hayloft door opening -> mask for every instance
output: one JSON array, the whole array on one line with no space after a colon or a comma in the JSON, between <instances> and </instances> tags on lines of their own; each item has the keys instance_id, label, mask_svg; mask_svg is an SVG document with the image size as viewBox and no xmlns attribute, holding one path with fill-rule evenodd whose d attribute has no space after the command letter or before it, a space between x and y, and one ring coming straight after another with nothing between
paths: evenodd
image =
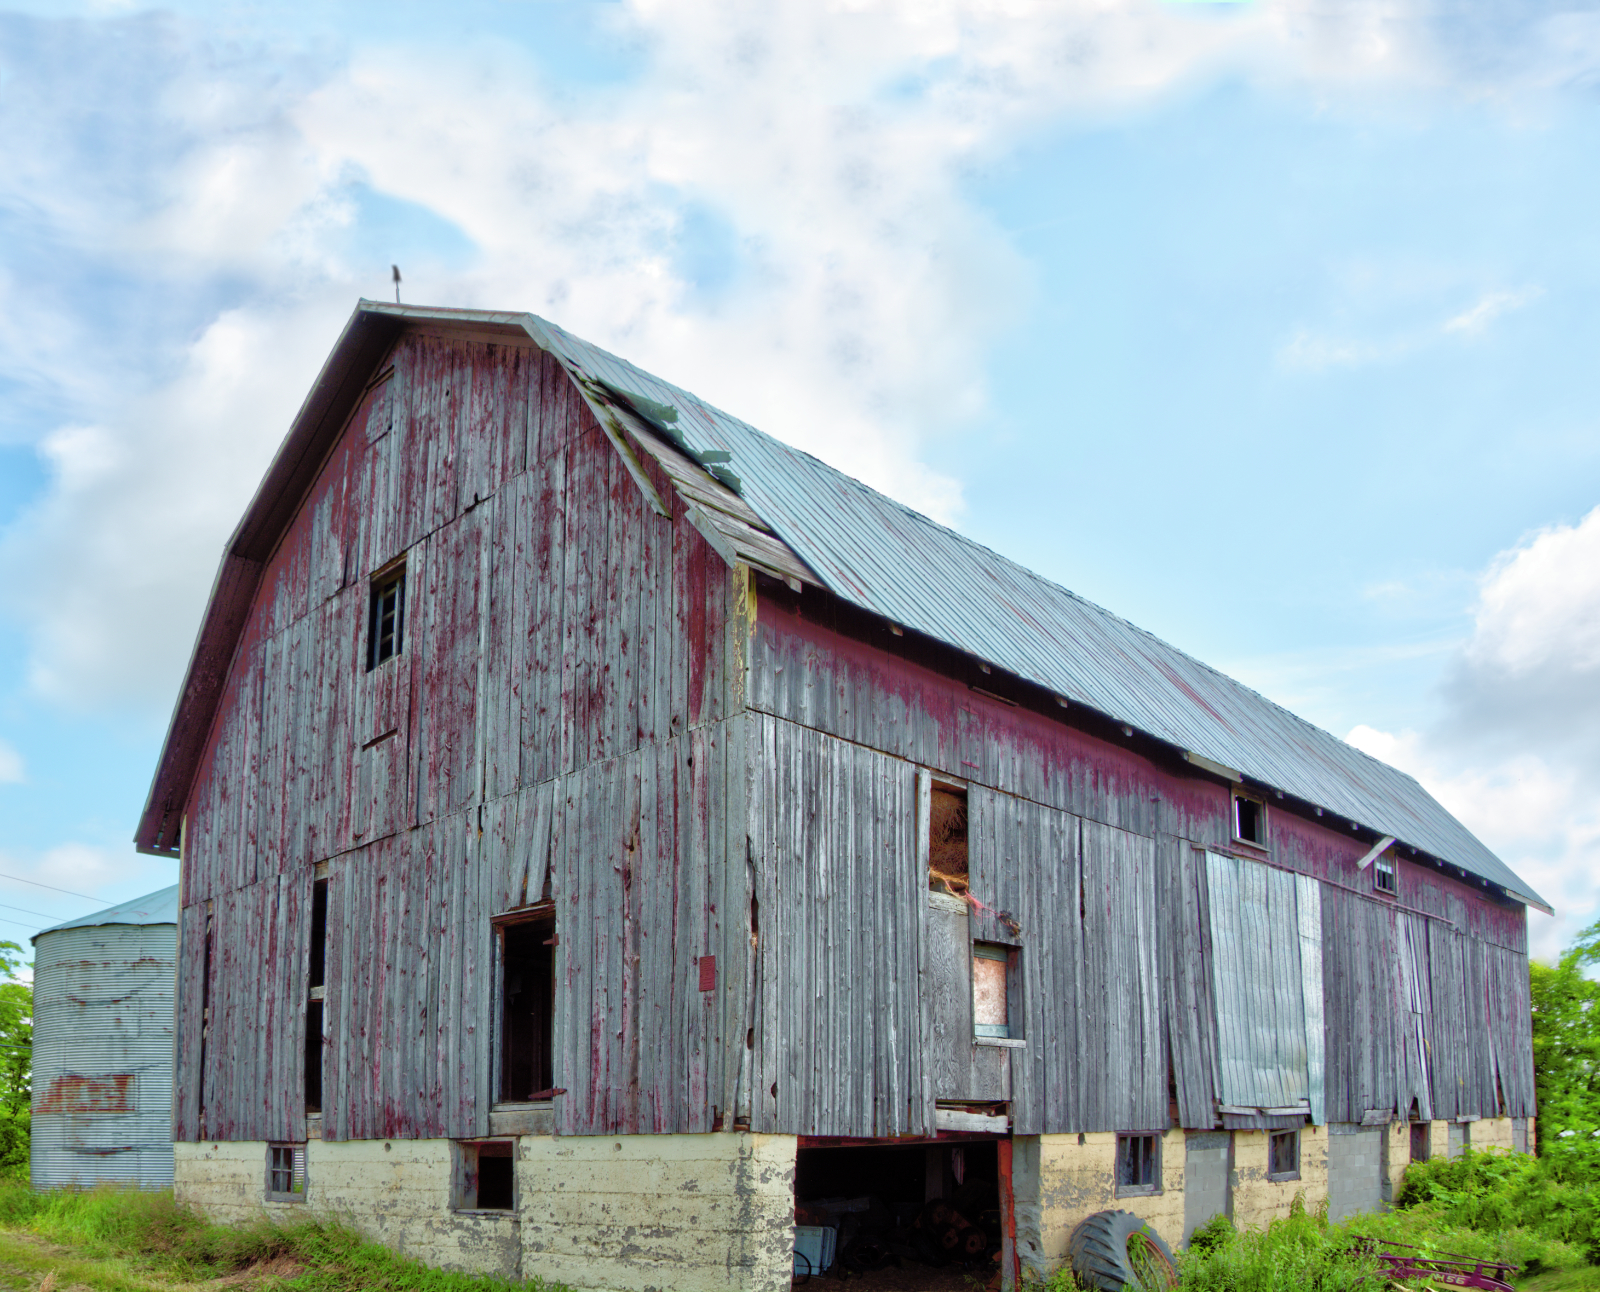
<instances>
[{"instance_id":1,"label":"hayloft door opening","mask_svg":"<svg viewBox=\"0 0 1600 1292\"><path fill-rule=\"evenodd\" d=\"M967 892L969 872L968 845L968 796L965 790L935 783L929 791L928 830L929 890L960 897Z\"/></svg>"},{"instance_id":2,"label":"hayloft door opening","mask_svg":"<svg viewBox=\"0 0 1600 1292\"><path fill-rule=\"evenodd\" d=\"M304 1105L308 1115L322 1112L324 1031L324 1011L328 892L328 879L322 878L313 882L304 1061Z\"/></svg>"},{"instance_id":3,"label":"hayloft door opening","mask_svg":"<svg viewBox=\"0 0 1600 1292\"><path fill-rule=\"evenodd\" d=\"M554 1084L553 1061L554 974L555 926L552 914L500 925L501 992L499 1102L526 1102L549 1098Z\"/></svg>"}]
</instances>

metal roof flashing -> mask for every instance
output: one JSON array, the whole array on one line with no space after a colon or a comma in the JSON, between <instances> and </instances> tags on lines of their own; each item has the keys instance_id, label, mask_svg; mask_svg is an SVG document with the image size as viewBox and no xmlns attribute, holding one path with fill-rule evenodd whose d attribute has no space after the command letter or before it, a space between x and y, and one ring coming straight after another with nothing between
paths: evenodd
<instances>
[{"instance_id":1,"label":"metal roof flashing","mask_svg":"<svg viewBox=\"0 0 1600 1292\"><path fill-rule=\"evenodd\" d=\"M373 366L406 325L436 327L480 340L532 343L559 359L592 407L607 396L628 406L649 429L744 501L806 573L831 593L903 630L913 630L1166 744L1206 772L1267 787L1409 845L1546 912L1550 906L1426 792L1414 778L1370 756L1125 620L684 391L532 314L398 305L362 300L347 325L229 545L136 841L153 852L158 791L181 808L205 735L184 732L186 717L210 723L222 682L205 677L207 632L236 641L244 623L239 607L220 606L230 558L253 558L258 578L263 547L252 539L287 527L325 454Z\"/></svg>"}]
</instances>

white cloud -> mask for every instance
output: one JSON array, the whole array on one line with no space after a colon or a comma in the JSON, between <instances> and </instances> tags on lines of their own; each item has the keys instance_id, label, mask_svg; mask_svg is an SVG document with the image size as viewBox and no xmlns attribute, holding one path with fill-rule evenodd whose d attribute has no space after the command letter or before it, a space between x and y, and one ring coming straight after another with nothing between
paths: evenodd
<instances>
[{"instance_id":1,"label":"white cloud","mask_svg":"<svg viewBox=\"0 0 1600 1292\"><path fill-rule=\"evenodd\" d=\"M1347 335L1301 326L1277 351L1278 364L1292 370L1312 372L1396 362L1450 337L1481 336L1497 318L1523 307L1543 294L1540 288L1485 291L1471 307L1440 320L1437 313L1405 326L1371 325L1371 335ZM1369 269L1357 274L1361 311L1381 316L1402 308L1414 314L1421 312L1425 303L1406 300L1419 294L1436 300L1443 284L1400 281L1374 281Z\"/></svg>"},{"instance_id":2,"label":"white cloud","mask_svg":"<svg viewBox=\"0 0 1600 1292\"><path fill-rule=\"evenodd\" d=\"M1595 723L1600 711L1600 511L1598 507L1576 524L1542 528L1491 562L1480 579L1472 633L1462 648L1443 696L1446 705L1436 721L1419 731L1391 733L1360 725L1346 737L1352 744L1415 775L1450 810L1554 906L1555 920L1535 919L1532 930L1536 954L1553 958L1578 930L1600 917L1600 731Z\"/></svg>"},{"instance_id":3,"label":"white cloud","mask_svg":"<svg viewBox=\"0 0 1600 1292\"><path fill-rule=\"evenodd\" d=\"M1473 638L1468 650L1468 662L1476 669L1518 676L1552 668L1568 674L1589 674L1600 667L1600 510L1598 506L1576 524L1545 527L1496 559L1482 579Z\"/></svg>"},{"instance_id":4,"label":"white cloud","mask_svg":"<svg viewBox=\"0 0 1600 1292\"><path fill-rule=\"evenodd\" d=\"M1490 323L1504 314L1522 307L1538 297L1541 293L1539 289L1525 289L1520 291L1492 291L1485 294L1469 309L1448 319L1442 326L1443 332L1475 335L1482 333Z\"/></svg>"},{"instance_id":5,"label":"white cloud","mask_svg":"<svg viewBox=\"0 0 1600 1292\"><path fill-rule=\"evenodd\" d=\"M21 754L11 745L0 738L0 784L13 783L24 783L26 779L25 763Z\"/></svg>"},{"instance_id":6,"label":"white cloud","mask_svg":"<svg viewBox=\"0 0 1600 1292\"><path fill-rule=\"evenodd\" d=\"M1372 341L1321 335L1301 327L1279 351L1278 360L1281 365L1294 370L1318 372L1333 368L1346 368L1396 360L1414 348L1414 343L1405 337L1383 341Z\"/></svg>"},{"instance_id":7,"label":"white cloud","mask_svg":"<svg viewBox=\"0 0 1600 1292\"><path fill-rule=\"evenodd\" d=\"M85 706L122 700L165 713L224 540L357 294L387 294L388 234L361 222L350 181L413 204L461 232L473 249L466 262L407 260L407 300L537 310L946 521L961 513L960 486L922 462L923 443L983 407L983 351L1026 301L1025 273L1001 232L963 194L965 171L1065 115L1114 111L1229 70L1285 84L1356 85L1413 72L1422 56L1382 2L1322 11L1262 6L1226 16L1161 4L870 0L824 7L798 0L754 8L716 0L640 0L613 10L616 42L646 53L634 79L593 91L551 88L514 49L490 42L422 49L357 43L344 63L285 44L214 42L202 21L145 15L52 27L35 73L7 95L38 127L11 142L0 194L41 250L120 286L72 301L24 281L19 257L1 278L0 375L65 408L38 446L54 475L47 497L0 541L0 589L31 628L33 684L48 697ZM687 262L696 213L709 213L730 276L708 289Z\"/></svg>"}]
</instances>

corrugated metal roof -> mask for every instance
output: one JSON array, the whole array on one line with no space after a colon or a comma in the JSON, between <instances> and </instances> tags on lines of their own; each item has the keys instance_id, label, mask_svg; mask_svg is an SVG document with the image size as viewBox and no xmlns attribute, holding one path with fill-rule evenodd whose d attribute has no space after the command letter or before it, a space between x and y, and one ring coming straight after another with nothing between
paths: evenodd
<instances>
[{"instance_id":1,"label":"corrugated metal roof","mask_svg":"<svg viewBox=\"0 0 1600 1292\"><path fill-rule=\"evenodd\" d=\"M1543 910L1549 905L1408 775L1370 756L1123 619L683 391L533 315L525 315L525 329L578 373L678 410L673 428L694 451L727 450L743 496L772 530L842 599L950 645L1153 736L1460 867Z\"/></svg>"},{"instance_id":2,"label":"corrugated metal roof","mask_svg":"<svg viewBox=\"0 0 1600 1292\"><path fill-rule=\"evenodd\" d=\"M104 925L137 925L176 924L178 915L179 886L175 884L147 895L107 908L99 912L53 926L34 935L34 941L45 934L68 929L94 927Z\"/></svg>"}]
</instances>

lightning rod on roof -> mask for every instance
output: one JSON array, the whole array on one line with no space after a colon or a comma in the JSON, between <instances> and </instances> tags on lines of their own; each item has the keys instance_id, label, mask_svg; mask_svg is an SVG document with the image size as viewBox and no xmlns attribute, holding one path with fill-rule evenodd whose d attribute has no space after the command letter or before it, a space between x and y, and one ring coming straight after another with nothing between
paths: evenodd
<instances>
[{"instance_id":1,"label":"lightning rod on roof","mask_svg":"<svg viewBox=\"0 0 1600 1292\"><path fill-rule=\"evenodd\" d=\"M392 275L395 291L396 304L400 304L400 285L402 280L401 273L397 264L392 264Z\"/></svg>"}]
</instances>

